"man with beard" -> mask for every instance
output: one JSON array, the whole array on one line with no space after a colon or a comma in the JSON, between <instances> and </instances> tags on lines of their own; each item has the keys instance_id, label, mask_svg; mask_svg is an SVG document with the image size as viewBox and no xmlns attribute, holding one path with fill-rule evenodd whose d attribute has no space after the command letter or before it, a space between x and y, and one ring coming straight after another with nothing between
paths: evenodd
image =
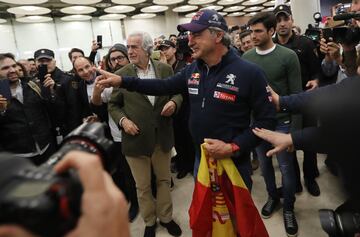
<instances>
[{"instance_id":1,"label":"man with beard","mask_svg":"<svg viewBox=\"0 0 360 237\"><path fill-rule=\"evenodd\" d=\"M0 76L1 80L8 80L9 85L8 90L8 98L4 95L0 95L0 151L7 151L16 154L16 156L30 159L34 164L39 165L46 161L49 156L54 152L53 139L51 131L52 126L47 111L47 106L52 106L56 101L56 97L54 88L55 82L50 78L46 78L40 87L35 83L31 81L21 81L16 70L17 65L12 54L7 53L5 54L0 54ZM50 93L43 94L45 89L49 89ZM4 86L1 91L5 91ZM49 94L49 98L44 96Z\"/></svg>"},{"instance_id":2,"label":"man with beard","mask_svg":"<svg viewBox=\"0 0 360 237\"><path fill-rule=\"evenodd\" d=\"M106 65L110 72L114 72L118 70L124 66L130 63L129 60L128 56L128 52L126 46L118 43L119 44L116 44L110 48L108 53L106 57Z\"/></svg>"},{"instance_id":3,"label":"man with beard","mask_svg":"<svg viewBox=\"0 0 360 237\"><path fill-rule=\"evenodd\" d=\"M273 10L277 20L276 31L277 35L274 39L274 42L293 50L297 55L300 63L301 68L302 90L312 90L318 87L318 80L320 68L320 62L317 56L317 50L311 39L304 36L297 36L292 29L294 21L290 7L286 5L279 5ZM320 189L315 179L319 174L317 166L316 152L304 151L304 160L303 165L304 181L309 193L314 196L320 196ZM314 116L310 116L307 114L303 114L303 127L312 127L317 125L317 120ZM295 158L295 166L297 178L297 187L301 187L299 164Z\"/></svg>"}]
</instances>

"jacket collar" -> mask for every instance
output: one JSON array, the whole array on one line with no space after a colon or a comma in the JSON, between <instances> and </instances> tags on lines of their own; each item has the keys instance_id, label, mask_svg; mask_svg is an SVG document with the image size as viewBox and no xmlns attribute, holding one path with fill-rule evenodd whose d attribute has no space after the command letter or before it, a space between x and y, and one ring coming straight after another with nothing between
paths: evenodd
<instances>
[{"instance_id":1,"label":"jacket collar","mask_svg":"<svg viewBox=\"0 0 360 237\"><path fill-rule=\"evenodd\" d=\"M220 61L217 65L212 66L211 68L218 68L223 66L224 65L230 64L231 62L238 59L239 58L236 53L234 48L229 48L228 52L224 55L222 57ZM208 68L207 64L201 59L197 59L199 60L196 60L197 66L202 69ZM210 71L210 68L209 69Z\"/></svg>"}]
</instances>

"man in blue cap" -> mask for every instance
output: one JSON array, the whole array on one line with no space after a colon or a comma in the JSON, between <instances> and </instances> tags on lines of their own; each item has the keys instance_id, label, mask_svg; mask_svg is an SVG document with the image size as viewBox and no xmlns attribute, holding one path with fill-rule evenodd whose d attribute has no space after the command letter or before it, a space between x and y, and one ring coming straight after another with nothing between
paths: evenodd
<instances>
[{"instance_id":1,"label":"man in blue cap","mask_svg":"<svg viewBox=\"0 0 360 237\"><path fill-rule=\"evenodd\" d=\"M195 60L192 64L188 65L179 73L167 80L141 80L136 78L124 77L101 71L102 76L98 83L104 86L120 86L129 90L153 95L186 93L189 97L191 107L189 123L197 153L194 170L196 176L199 163L200 153L200 144L206 143L205 148L210 156L219 159L231 156L249 189L252 183L250 176L251 168L250 164L249 153L260 141L251 131L251 127L259 126L273 129L275 125L275 110L269 99L269 94L266 88L267 85L263 71L257 66L239 58L234 51L230 49L230 37L227 32L228 28L224 18L214 10L200 10L192 19L190 23L178 25L178 31L189 31L189 45L192 50L192 56ZM250 115L251 111L253 115L253 121L250 125Z\"/></svg>"},{"instance_id":2,"label":"man in blue cap","mask_svg":"<svg viewBox=\"0 0 360 237\"><path fill-rule=\"evenodd\" d=\"M132 90L141 91L142 93L158 95L163 94L175 94L185 92L189 96L191 107L189 125L197 151L205 139L206 149L210 156L217 158L232 157L249 188L251 187L249 154L250 150L256 146L260 140L252 133L251 127L258 126L273 129L275 125L275 111L269 100L269 95L266 89L267 85L263 71L255 65L245 61L238 57L234 51L230 49L230 37L227 32L228 28L224 18L214 10L200 10L192 19L190 23L178 25L178 31L189 31L189 45L192 50L192 56L195 60L192 64L188 65L179 73L168 80L141 80L134 78L121 77L101 71L103 78L98 83L104 86L120 86ZM195 164L195 176L199 162L199 155ZM250 115L253 111L253 122L250 127Z\"/></svg>"},{"instance_id":3,"label":"man in blue cap","mask_svg":"<svg viewBox=\"0 0 360 237\"><path fill-rule=\"evenodd\" d=\"M216 159L231 157L249 189L252 185L251 176L250 151L261 141L253 133L251 128L259 126L273 130L276 124L274 107L269 100L270 95L266 89L267 85L263 71L257 66L241 59L230 47L230 37L227 32L228 28L224 18L214 10L200 10L192 19L190 23L178 25L178 31L189 31L189 46L192 51L192 57L196 60L191 64L186 66L183 70L167 80L159 80L153 79L149 80L118 76L104 71L99 71L102 75L98 83L106 87L110 86L126 88L131 91L136 91L146 94L158 95L183 93L189 97L190 107L189 125L197 153L194 170L194 174L196 177L200 159L200 145L205 142L206 152L212 157ZM251 113L254 116L250 125Z\"/></svg>"}]
</instances>

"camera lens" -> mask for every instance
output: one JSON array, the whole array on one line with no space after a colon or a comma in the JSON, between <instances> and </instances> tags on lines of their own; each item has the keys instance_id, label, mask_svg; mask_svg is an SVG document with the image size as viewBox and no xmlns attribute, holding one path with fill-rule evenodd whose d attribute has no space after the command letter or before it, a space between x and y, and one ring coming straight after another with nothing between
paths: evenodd
<instances>
[{"instance_id":1,"label":"camera lens","mask_svg":"<svg viewBox=\"0 0 360 237\"><path fill-rule=\"evenodd\" d=\"M319 212L320 219L321 225L324 231L330 236L339 236L339 230L337 225L335 213L333 210L327 209L320 209Z\"/></svg>"}]
</instances>

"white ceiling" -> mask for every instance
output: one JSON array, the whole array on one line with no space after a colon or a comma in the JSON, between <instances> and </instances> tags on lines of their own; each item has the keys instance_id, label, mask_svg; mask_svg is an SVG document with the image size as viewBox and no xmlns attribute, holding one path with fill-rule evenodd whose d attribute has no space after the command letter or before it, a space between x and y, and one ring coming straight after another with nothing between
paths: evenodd
<instances>
[{"instance_id":1,"label":"white ceiling","mask_svg":"<svg viewBox=\"0 0 360 237\"><path fill-rule=\"evenodd\" d=\"M275 0L0 0L0 24L3 19L15 18L28 19L27 16L34 16L42 15L46 17L67 17L66 20L77 19L82 19L78 16L72 19L68 14L81 15L87 15L104 20L117 20L132 16L136 19L150 18L155 16L164 14L164 11L172 11L177 12L181 15L189 17L192 13L205 8L221 11L221 14L231 16L239 16L253 14L262 11L269 11L275 4ZM30 21L34 22L37 18L32 17ZM38 18L40 22L46 18ZM90 17L82 17L87 20ZM289 2L289 0L284 1Z\"/></svg>"}]
</instances>

